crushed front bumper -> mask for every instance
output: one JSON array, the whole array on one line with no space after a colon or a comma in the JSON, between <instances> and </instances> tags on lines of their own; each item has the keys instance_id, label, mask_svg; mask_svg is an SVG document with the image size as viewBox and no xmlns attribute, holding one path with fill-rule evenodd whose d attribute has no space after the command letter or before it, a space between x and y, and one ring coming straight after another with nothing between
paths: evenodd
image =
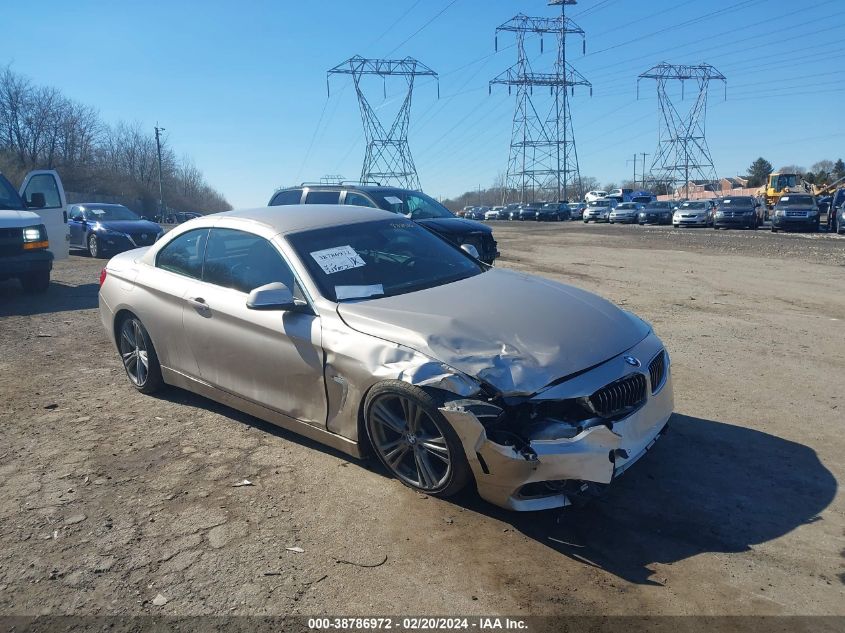
<instances>
[{"instance_id":1,"label":"crushed front bumper","mask_svg":"<svg viewBox=\"0 0 845 633\"><path fill-rule=\"evenodd\" d=\"M665 429L674 407L671 368L667 360L663 379L653 389L649 377L648 362L664 350L661 341L652 334L635 347L591 370L536 395L533 399L550 400L588 396L608 384L635 372L643 372L648 380L646 401L635 412L609 426L603 425L592 426L570 439L531 441L527 448L500 444L489 439L484 426L467 401L458 400L444 405L441 410L461 439L481 497L498 506L518 511L541 510L570 505L574 499L572 490L610 483L649 450ZM641 367L635 369L624 361L625 355L644 360Z\"/></svg>"}]
</instances>

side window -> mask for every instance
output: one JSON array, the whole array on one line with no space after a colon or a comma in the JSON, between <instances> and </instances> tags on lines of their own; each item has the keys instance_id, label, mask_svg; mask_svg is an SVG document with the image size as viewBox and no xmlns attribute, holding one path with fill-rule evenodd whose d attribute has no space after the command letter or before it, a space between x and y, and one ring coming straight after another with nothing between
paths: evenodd
<instances>
[{"instance_id":1,"label":"side window","mask_svg":"<svg viewBox=\"0 0 845 633\"><path fill-rule=\"evenodd\" d=\"M83 220L83 214L78 206L72 206L70 212L70 219L75 220Z\"/></svg>"},{"instance_id":2,"label":"side window","mask_svg":"<svg viewBox=\"0 0 845 633\"><path fill-rule=\"evenodd\" d=\"M345 200L345 205L352 205L376 208L376 205L371 201L367 197L355 192L347 192Z\"/></svg>"},{"instance_id":3,"label":"side window","mask_svg":"<svg viewBox=\"0 0 845 633\"><path fill-rule=\"evenodd\" d=\"M156 266L165 270L198 279L202 278L202 263L209 229L197 229L183 234L174 239L162 248L156 259Z\"/></svg>"},{"instance_id":4,"label":"side window","mask_svg":"<svg viewBox=\"0 0 845 633\"><path fill-rule=\"evenodd\" d=\"M322 191L318 190L316 191L309 191L306 196L305 204L339 204L340 191Z\"/></svg>"},{"instance_id":5,"label":"side window","mask_svg":"<svg viewBox=\"0 0 845 633\"><path fill-rule=\"evenodd\" d=\"M27 184L24 194L27 203L31 203L33 193L40 193L44 195L45 203L44 208L62 208L61 199L55 177L51 174L45 174L33 175Z\"/></svg>"},{"instance_id":6,"label":"side window","mask_svg":"<svg viewBox=\"0 0 845 633\"><path fill-rule=\"evenodd\" d=\"M276 206L300 204L302 195L302 189L290 189L288 190L280 191L274 196L269 206Z\"/></svg>"},{"instance_id":7,"label":"side window","mask_svg":"<svg viewBox=\"0 0 845 633\"><path fill-rule=\"evenodd\" d=\"M286 284L296 298L303 298L302 293L298 290L293 273L278 251L268 240L254 234L232 229L212 229L209 236L203 271L203 281L247 293L256 288L274 282L280 282Z\"/></svg>"}]
</instances>

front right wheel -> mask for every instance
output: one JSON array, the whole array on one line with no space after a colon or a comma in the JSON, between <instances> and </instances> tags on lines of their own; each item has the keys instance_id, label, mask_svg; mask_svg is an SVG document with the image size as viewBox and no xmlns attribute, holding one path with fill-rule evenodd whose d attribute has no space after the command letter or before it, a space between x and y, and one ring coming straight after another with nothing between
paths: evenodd
<instances>
[{"instance_id":1,"label":"front right wheel","mask_svg":"<svg viewBox=\"0 0 845 633\"><path fill-rule=\"evenodd\" d=\"M372 388L365 402L365 425L370 442L378 458L392 475L411 488L438 497L448 497L457 493L467 485L472 475L461 443L455 432L438 409L438 402L429 393L418 387L399 381L387 381Z\"/></svg>"}]
</instances>

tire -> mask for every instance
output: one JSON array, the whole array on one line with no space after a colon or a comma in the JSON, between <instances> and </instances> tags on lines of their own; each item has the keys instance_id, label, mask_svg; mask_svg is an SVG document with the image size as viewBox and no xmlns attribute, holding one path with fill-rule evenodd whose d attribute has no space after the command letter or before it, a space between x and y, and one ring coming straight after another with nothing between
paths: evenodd
<instances>
[{"instance_id":1,"label":"tire","mask_svg":"<svg viewBox=\"0 0 845 633\"><path fill-rule=\"evenodd\" d=\"M29 294L42 293L46 291L50 284L50 270L42 271L27 273L21 276L19 279L24 292Z\"/></svg>"},{"instance_id":2,"label":"tire","mask_svg":"<svg viewBox=\"0 0 845 633\"><path fill-rule=\"evenodd\" d=\"M157 355L148 333L139 319L135 315L129 314L117 325L117 345L129 381L140 393L151 394L161 389L164 384Z\"/></svg>"},{"instance_id":3,"label":"tire","mask_svg":"<svg viewBox=\"0 0 845 633\"><path fill-rule=\"evenodd\" d=\"M444 498L457 494L471 481L472 475L463 447L457 435L438 408L441 403L427 391L400 381L391 380L380 383L371 389L365 401L364 421L368 438L375 454L386 469L406 486L432 496ZM417 420L409 425L409 419Z\"/></svg>"},{"instance_id":4,"label":"tire","mask_svg":"<svg viewBox=\"0 0 845 633\"><path fill-rule=\"evenodd\" d=\"M778 229L773 226L772 225L771 229L770 229L772 233L777 233L778 231Z\"/></svg>"},{"instance_id":5,"label":"tire","mask_svg":"<svg viewBox=\"0 0 845 633\"><path fill-rule=\"evenodd\" d=\"M100 248L99 241L97 237L93 232L88 237L86 241L88 254L93 258L102 258L102 249Z\"/></svg>"}]
</instances>

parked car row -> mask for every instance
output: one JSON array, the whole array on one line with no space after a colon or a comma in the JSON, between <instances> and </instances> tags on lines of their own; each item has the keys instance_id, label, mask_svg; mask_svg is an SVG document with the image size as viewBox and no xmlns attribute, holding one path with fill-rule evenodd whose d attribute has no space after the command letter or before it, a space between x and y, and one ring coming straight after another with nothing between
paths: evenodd
<instances>
[{"instance_id":1,"label":"parked car row","mask_svg":"<svg viewBox=\"0 0 845 633\"><path fill-rule=\"evenodd\" d=\"M553 202L537 202L535 203L512 203L504 206L486 207L471 207L458 212L458 216L462 214L464 218L491 220L526 221L565 221L573 219L580 219L585 205L581 203Z\"/></svg>"},{"instance_id":2,"label":"parked car row","mask_svg":"<svg viewBox=\"0 0 845 633\"><path fill-rule=\"evenodd\" d=\"M587 223L609 223L671 225L675 228L700 227L719 229L739 228L756 230L768 219L764 203L752 196L736 196L699 200L658 201L648 192L632 192L626 189L616 189L609 193L598 190L587 192L585 203L511 204L484 210L484 220L520 220L553 221L577 219ZM822 210L814 195L809 194L790 194L781 198L771 214L771 231L800 229L818 232ZM832 228L841 234L845 232L845 189L839 198L830 197L823 202L828 212L838 214ZM472 214L474 207L465 212Z\"/></svg>"}]
</instances>

